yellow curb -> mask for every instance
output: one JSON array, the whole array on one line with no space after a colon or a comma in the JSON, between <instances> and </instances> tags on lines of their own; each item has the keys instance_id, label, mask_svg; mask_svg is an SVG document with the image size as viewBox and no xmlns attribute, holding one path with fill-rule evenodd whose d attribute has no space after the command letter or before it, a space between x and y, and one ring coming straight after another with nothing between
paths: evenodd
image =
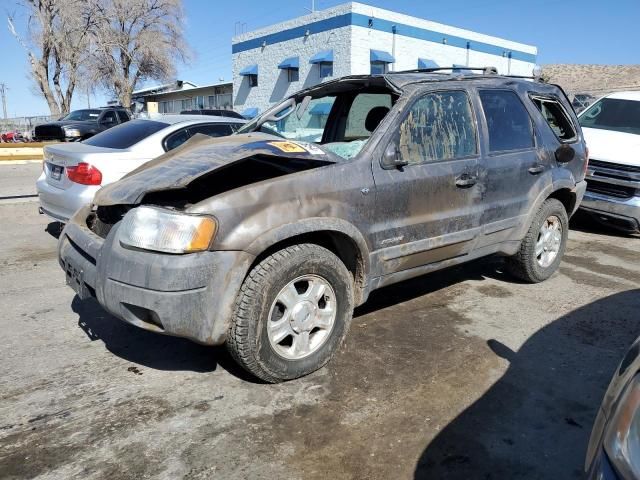
<instances>
[{"instance_id":1,"label":"yellow curb","mask_svg":"<svg viewBox=\"0 0 640 480\"><path fill-rule=\"evenodd\" d=\"M29 157L29 159L17 160L6 160L0 159L0 166L15 165L22 165L34 163L42 163L42 160L34 159L32 158L34 157Z\"/></svg>"}]
</instances>

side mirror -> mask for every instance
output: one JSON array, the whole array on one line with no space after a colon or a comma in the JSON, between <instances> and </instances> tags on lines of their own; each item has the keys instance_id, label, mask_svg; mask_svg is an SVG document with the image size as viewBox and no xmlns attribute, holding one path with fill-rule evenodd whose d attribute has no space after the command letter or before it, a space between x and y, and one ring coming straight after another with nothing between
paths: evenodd
<instances>
[{"instance_id":1,"label":"side mirror","mask_svg":"<svg viewBox=\"0 0 640 480\"><path fill-rule=\"evenodd\" d=\"M555 151L555 155L557 162L562 163L567 163L573 160L575 156L575 151L570 145L563 144Z\"/></svg>"},{"instance_id":2,"label":"side mirror","mask_svg":"<svg viewBox=\"0 0 640 480\"><path fill-rule=\"evenodd\" d=\"M401 159L395 142L390 142L387 146L384 153L383 158L383 166L386 168L397 168L399 169L409 164L407 161Z\"/></svg>"}]
</instances>

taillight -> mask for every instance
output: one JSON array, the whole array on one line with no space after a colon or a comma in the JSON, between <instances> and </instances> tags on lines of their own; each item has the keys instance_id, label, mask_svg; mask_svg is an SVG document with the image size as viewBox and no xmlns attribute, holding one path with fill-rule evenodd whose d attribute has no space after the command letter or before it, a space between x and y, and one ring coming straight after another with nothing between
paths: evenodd
<instances>
[{"instance_id":1,"label":"taillight","mask_svg":"<svg viewBox=\"0 0 640 480\"><path fill-rule=\"evenodd\" d=\"M95 166L82 162L75 166L70 166L66 167L67 177L73 182L85 185L100 185L102 181L102 174Z\"/></svg>"}]
</instances>

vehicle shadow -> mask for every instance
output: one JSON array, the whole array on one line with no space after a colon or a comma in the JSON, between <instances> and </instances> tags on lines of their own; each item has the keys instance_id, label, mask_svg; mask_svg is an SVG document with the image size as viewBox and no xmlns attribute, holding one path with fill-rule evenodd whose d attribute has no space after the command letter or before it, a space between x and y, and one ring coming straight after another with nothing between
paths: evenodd
<instances>
[{"instance_id":1,"label":"vehicle shadow","mask_svg":"<svg viewBox=\"0 0 640 480\"><path fill-rule=\"evenodd\" d=\"M613 237L632 238L640 238L640 234L627 232L615 228L609 225L604 224L598 221L592 216L580 210L571 218L570 225L570 229L580 231L586 233L591 233Z\"/></svg>"},{"instance_id":2,"label":"vehicle shadow","mask_svg":"<svg viewBox=\"0 0 640 480\"><path fill-rule=\"evenodd\" d=\"M585 453L593 421L607 386L625 351L640 333L640 289L612 295L576 309L535 333L515 352L497 340L488 340L487 345L498 356L509 362L508 370L491 388L452 421L429 443L415 466L415 479L439 478L456 479L499 479L582 478Z\"/></svg>"},{"instance_id":3,"label":"vehicle shadow","mask_svg":"<svg viewBox=\"0 0 640 480\"><path fill-rule=\"evenodd\" d=\"M237 377L250 382L258 382L250 376L232 360L225 348L200 345L185 339L155 333L138 328L116 318L104 310L95 299L81 300L75 295L71 305L73 311L79 316L78 325L92 341L100 340L110 352L125 360L153 369L169 371L189 371L201 373L212 372L220 367Z\"/></svg>"},{"instance_id":4,"label":"vehicle shadow","mask_svg":"<svg viewBox=\"0 0 640 480\"><path fill-rule=\"evenodd\" d=\"M45 232L46 232L56 239L60 239L59 238L65 225L64 223L56 221L52 222L50 222L45 228Z\"/></svg>"}]
</instances>

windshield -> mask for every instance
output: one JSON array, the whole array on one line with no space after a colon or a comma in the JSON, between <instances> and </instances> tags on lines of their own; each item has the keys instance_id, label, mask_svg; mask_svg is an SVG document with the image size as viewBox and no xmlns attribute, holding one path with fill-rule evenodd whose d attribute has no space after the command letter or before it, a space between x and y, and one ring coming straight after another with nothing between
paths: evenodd
<instances>
[{"instance_id":1,"label":"windshield","mask_svg":"<svg viewBox=\"0 0 640 480\"><path fill-rule=\"evenodd\" d=\"M640 101L609 98L605 98L595 103L580 115L579 120L582 127L610 130L640 135Z\"/></svg>"},{"instance_id":2,"label":"windshield","mask_svg":"<svg viewBox=\"0 0 640 480\"><path fill-rule=\"evenodd\" d=\"M63 120L82 121L95 120L100 116L101 111L97 109L85 109L73 111L68 114L61 119Z\"/></svg>"},{"instance_id":3,"label":"windshield","mask_svg":"<svg viewBox=\"0 0 640 480\"><path fill-rule=\"evenodd\" d=\"M163 122L140 119L130 121L104 131L86 140L82 143L94 146L107 148L120 149L125 149L130 147L151 135L169 126L169 124Z\"/></svg>"}]
</instances>

